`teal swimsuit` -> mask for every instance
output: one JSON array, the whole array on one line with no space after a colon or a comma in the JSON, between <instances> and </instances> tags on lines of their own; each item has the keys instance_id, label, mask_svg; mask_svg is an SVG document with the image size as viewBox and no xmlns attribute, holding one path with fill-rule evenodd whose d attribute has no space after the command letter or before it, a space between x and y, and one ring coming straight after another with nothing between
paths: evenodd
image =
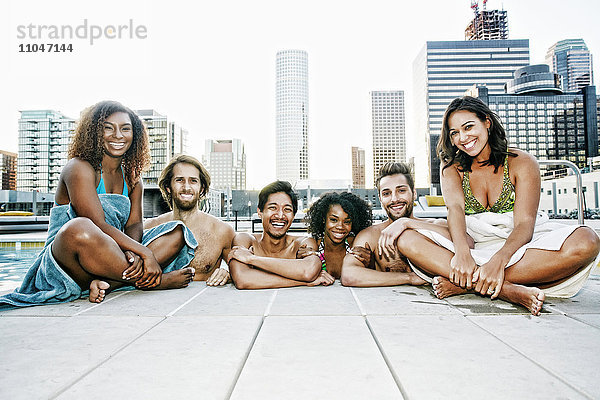
<instances>
[{"instance_id":1,"label":"teal swimsuit","mask_svg":"<svg viewBox=\"0 0 600 400\"><path fill-rule=\"evenodd\" d=\"M100 181L96 189L98 195L99 194L105 194L106 192L102 174L102 170L101 169L101 174ZM123 188L122 195L128 197L128 190L124 174L123 168L121 167L123 179Z\"/></svg>"}]
</instances>

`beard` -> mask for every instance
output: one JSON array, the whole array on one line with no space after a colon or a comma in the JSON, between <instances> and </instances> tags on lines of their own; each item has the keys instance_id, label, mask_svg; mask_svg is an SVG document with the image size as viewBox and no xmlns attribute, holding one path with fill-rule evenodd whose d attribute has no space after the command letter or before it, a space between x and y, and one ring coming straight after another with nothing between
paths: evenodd
<instances>
[{"instance_id":1,"label":"beard","mask_svg":"<svg viewBox=\"0 0 600 400\"><path fill-rule=\"evenodd\" d=\"M196 194L191 200L187 201L185 201L181 200L178 196L174 196L173 198L174 208L176 208L183 211L189 211L195 208L198 208L198 197Z\"/></svg>"},{"instance_id":2,"label":"beard","mask_svg":"<svg viewBox=\"0 0 600 400\"><path fill-rule=\"evenodd\" d=\"M405 206L401 215L394 215L389 206L385 210L388 217L393 221L395 221L400 218L405 217L409 217L409 219L412 215L414 205L413 202L408 202Z\"/></svg>"}]
</instances>

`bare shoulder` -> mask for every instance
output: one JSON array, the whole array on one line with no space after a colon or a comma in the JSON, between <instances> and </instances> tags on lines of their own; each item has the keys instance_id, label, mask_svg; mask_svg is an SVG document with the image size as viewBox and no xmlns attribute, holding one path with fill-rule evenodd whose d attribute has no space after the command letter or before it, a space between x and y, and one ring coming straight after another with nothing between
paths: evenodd
<instances>
[{"instance_id":1,"label":"bare shoulder","mask_svg":"<svg viewBox=\"0 0 600 400\"><path fill-rule=\"evenodd\" d=\"M536 176L539 175L539 166L537 161L535 157L525 151L517 149L509 149L512 153L516 154L516 157L509 157L509 169L512 174L520 175L524 173L527 174L534 173Z\"/></svg>"},{"instance_id":2,"label":"bare shoulder","mask_svg":"<svg viewBox=\"0 0 600 400\"><path fill-rule=\"evenodd\" d=\"M210 214L204 213L206 220L209 224L215 233L220 237L226 237L231 240L236 234L233 228L227 223L222 221Z\"/></svg>"},{"instance_id":3,"label":"bare shoulder","mask_svg":"<svg viewBox=\"0 0 600 400\"><path fill-rule=\"evenodd\" d=\"M232 246L240 246L248 248L256 243L257 241L256 237L254 235L244 232L239 232L234 235Z\"/></svg>"},{"instance_id":4,"label":"bare shoulder","mask_svg":"<svg viewBox=\"0 0 600 400\"><path fill-rule=\"evenodd\" d=\"M298 250L302 245L306 245L307 248L310 248L314 250L317 250L317 244L314 238L310 236L299 236L294 238L294 246L295 250Z\"/></svg>"},{"instance_id":5,"label":"bare shoulder","mask_svg":"<svg viewBox=\"0 0 600 400\"><path fill-rule=\"evenodd\" d=\"M384 223L379 223L370 226L360 231L354 240L352 245L359 246L364 246L368 242L372 247L378 241L382 231L387 225Z\"/></svg>"},{"instance_id":6,"label":"bare shoulder","mask_svg":"<svg viewBox=\"0 0 600 400\"><path fill-rule=\"evenodd\" d=\"M85 175L95 174L95 170L90 163L79 158L76 157L69 160L62 169L61 176L67 176L74 175L81 176L79 175L87 176Z\"/></svg>"},{"instance_id":7,"label":"bare shoulder","mask_svg":"<svg viewBox=\"0 0 600 400\"><path fill-rule=\"evenodd\" d=\"M151 218L144 220L144 229L149 229L164 223L167 222L173 221L173 211L166 213L153 218Z\"/></svg>"}]
</instances>

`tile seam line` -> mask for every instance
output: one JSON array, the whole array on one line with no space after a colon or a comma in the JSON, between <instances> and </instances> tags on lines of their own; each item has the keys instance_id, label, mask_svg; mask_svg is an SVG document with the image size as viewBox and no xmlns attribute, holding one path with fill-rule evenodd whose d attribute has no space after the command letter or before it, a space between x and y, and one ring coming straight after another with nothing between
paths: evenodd
<instances>
[{"instance_id":1,"label":"tile seam line","mask_svg":"<svg viewBox=\"0 0 600 400\"><path fill-rule=\"evenodd\" d=\"M360 311L367 327L392 377L397 387L400 392L403 399L408 400L409 397L394 369L391 362L384 351L382 346L375 333L368 319L365 311L355 292L352 287L349 288Z\"/></svg>"},{"instance_id":2,"label":"tile seam line","mask_svg":"<svg viewBox=\"0 0 600 400\"><path fill-rule=\"evenodd\" d=\"M71 317L74 317L82 314L88 311L101 306L112 301L129 293L130 293L130 291L126 291L117 294L106 300L78 312L72 315Z\"/></svg>"},{"instance_id":3,"label":"tile seam line","mask_svg":"<svg viewBox=\"0 0 600 400\"><path fill-rule=\"evenodd\" d=\"M600 330L600 326L595 325L589 322L579 318L578 317L577 315L567 314L565 312L564 316L571 319L590 327ZM597 315L595 314L588 314L591 315Z\"/></svg>"},{"instance_id":4,"label":"tile seam line","mask_svg":"<svg viewBox=\"0 0 600 400\"><path fill-rule=\"evenodd\" d=\"M95 365L89 368L82 374L56 391L48 399L55 399L57 398L97 369L135 342L140 338L163 322L167 320L167 317L165 316L158 321L147 329L142 332L126 343L111 353L101 361Z\"/></svg>"},{"instance_id":5,"label":"tile seam line","mask_svg":"<svg viewBox=\"0 0 600 400\"><path fill-rule=\"evenodd\" d=\"M226 399L230 399L233 394L236 386L248 360L251 352L259 335L266 318L269 314L271 307L274 302L276 296L280 289L276 289L272 295L267 306L258 326L253 338L245 354L242 362L239 369L234 377L232 384L225 397Z\"/></svg>"},{"instance_id":6,"label":"tile seam line","mask_svg":"<svg viewBox=\"0 0 600 400\"><path fill-rule=\"evenodd\" d=\"M546 307L553 311L557 312L559 314L583 324L591 327L596 329L600 329L600 326L595 325L587 321L581 319L576 316L579 314L570 314L561 310L558 306L554 305L546 305ZM595 314L597 313L592 313Z\"/></svg>"},{"instance_id":7,"label":"tile seam line","mask_svg":"<svg viewBox=\"0 0 600 400\"><path fill-rule=\"evenodd\" d=\"M165 316L167 317L171 317L180 310L188 304L207 290L209 289L209 285L194 295L182 304L177 307L172 311Z\"/></svg>"},{"instance_id":8,"label":"tile seam line","mask_svg":"<svg viewBox=\"0 0 600 400\"><path fill-rule=\"evenodd\" d=\"M512 345L503 340L492 332L486 329L473 320L469 317L465 315L466 319L471 323L477 327L490 335L500 342L519 354L543 370L563 383L570 388L574 390L581 395L589 399L594 399L594 397L590 395L586 392L570 383L564 378L559 375L553 371L547 368L518 349Z\"/></svg>"}]
</instances>

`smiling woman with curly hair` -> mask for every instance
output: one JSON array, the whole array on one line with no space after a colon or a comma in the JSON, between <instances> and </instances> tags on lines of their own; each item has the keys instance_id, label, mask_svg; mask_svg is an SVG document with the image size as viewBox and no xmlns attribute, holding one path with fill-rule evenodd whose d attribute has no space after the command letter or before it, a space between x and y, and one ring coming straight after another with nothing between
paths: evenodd
<instances>
[{"instance_id":1,"label":"smiling woman with curly hair","mask_svg":"<svg viewBox=\"0 0 600 400\"><path fill-rule=\"evenodd\" d=\"M69 150L69 160L61 173L55 197L56 206L51 211L46 246L29 270L21 287L11 294L0 297L0 302L20 306L68 301L79 298L82 292L89 289L89 301L101 302L110 289L127 284L143 289L186 287L193 277L193 268L186 268L193 256L197 244L191 232L179 221L168 222L145 231L142 224L142 203L143 191L141 173L149 164L150 159L146 129L138 116L128 108L114 101L104 101L84 110L75 130Z\"/></svg>"},{"instance_id":2,"label":"smiling woman with curly hair","mask_svg":"<svg viewBox=\"0 0 600 400\"><path fill-rule=\"evenodd\" d=\"M354 236L363 229L371 225L372 212L370 206L356 195L348 192L331 192L325 194L310 207L306 217L309 231L317 241L318 249L317 254L321 260L324 271L336 278L340 279L343 258L351 251Z\"/></svg>"},{"instance_id":3,"label":"smiling woman with curly hair","mask_svg":"<svg viewBox=\"0 0 600 400\"><path fill-rule=\"evenodd\" d=\"M148 168L151 161L146 130L141 120L134 112L115 101L103 101L85 110L75 129L75 133L69 147L68 158L71 159L76 157L89 163L95 171L100 171L105 153L103 149L104 139L102 134L107 118L116 112L128 114L131 124L132 142L129 148L122 157L121 164L128 187L133 188L140 179L142 171Z\"/></svg>"}]
</instances>

